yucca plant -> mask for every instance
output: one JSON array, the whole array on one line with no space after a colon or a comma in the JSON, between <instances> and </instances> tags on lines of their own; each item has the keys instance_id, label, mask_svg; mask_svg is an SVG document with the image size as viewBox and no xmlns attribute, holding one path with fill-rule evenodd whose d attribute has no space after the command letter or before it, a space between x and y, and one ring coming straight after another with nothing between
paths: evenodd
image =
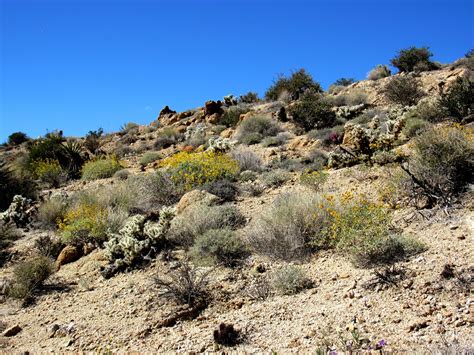
<instances>
[{"instance_id":1,"label":"yucca plant","mask_svg":"<svg viewBox=\"0 0 474 355\"><path fill-rule=\"evenodd\" d=\"M75 141L68 141L62 144L62 151L65 157L67 158L68 164L67 168L69 172L70 177L75 178L80 177L81 168L85 161L84 152L83 146L79 142Z\"/></svg>"}]
</instances>

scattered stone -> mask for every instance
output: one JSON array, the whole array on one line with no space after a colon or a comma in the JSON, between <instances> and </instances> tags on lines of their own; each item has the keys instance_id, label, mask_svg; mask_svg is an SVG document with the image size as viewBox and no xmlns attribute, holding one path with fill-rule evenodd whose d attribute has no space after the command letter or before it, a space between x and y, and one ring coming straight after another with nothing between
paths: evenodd
<instances>
[{"instance_id":1,"label":"scattered stone","mask_svg":"<svg viewBox=\"0 0 474 355\"><path fill-rule=\"evenodd\" d=\"M21 333L22 329L18 324L7 329L3 332L3 336L7 337L11 337L17 335L20 331Z\"/></svg>"},{"instance_id":2,"label":"scattered stone","mask_svg":"<svg viewBox=\"0 0 474 355\"><path fill-rule=\"evenodd\" d=\"M56 266L58 271L59 270L61 266L75 261L79 259L82 255L82 254L79 249L75 246L71 245L67 245L67 246L63 248L58 257L56 261Z\"/></svg>"}]
</instances>

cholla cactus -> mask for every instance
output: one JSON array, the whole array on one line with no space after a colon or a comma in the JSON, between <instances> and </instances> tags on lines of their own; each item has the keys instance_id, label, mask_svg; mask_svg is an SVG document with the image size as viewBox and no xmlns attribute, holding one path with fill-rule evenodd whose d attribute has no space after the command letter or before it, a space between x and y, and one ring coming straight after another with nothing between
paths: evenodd
<instances>
[{"instance_id":1,"label":"cholla cactus","mask_svg":"<svg viewBox=\"0 0 474 355\"><path fill-rule=\"evenodd\" d=\"M229 138L215 137L211 137L208 142L209 145L207 150L209 151L216 152L225 152L230 150L236 143L235 141L231 141Z\"/></svg>"},{"instance_id":2,"label":"cholla cactus","mask_svg":"<svg viewBox=\"0 0 474 355\"><path fill-rule=\"evenodd\" d=\"M238 100L234 95L230 94L226 96L224 96L223 101L224 99L224 104L227 106L232 106L237 105L238 101Z\"/></svg>"},{"instance_id":3,"label":"cholla cactus","mask_svg":"<svg viewBox=\"0 0 474 355\"><path fill-rule=\"evenodd\" d=\"M0 218L6 223L13 222L19 227L24 226L29 222L30 217L32 213L32 200L25 198L20 195L15 195L10 205L7 210L0 214Z\"/></svg>"},{"instance_id":4,"label":"cholla cactus","mask_svg":"<svg viewBox=\"0 0 474 355\"><path fill-rule=\"evenodd\" d=\"M188 140L192 138L197 135L204 136L206 135L207 125L203 123L200 123L194 126L188 126L184 135L185 135L185 139Z\"/></svg>"},{"instance_id":5,"label":"cholla cactus","mask_svg":"<svg viewBox=\"0 0 474 355\"><path fill-rule=\"evenodd\" d=\"M113 235L105 245L105 255L111 264L112 262L118 268L132 265L138 259L146 254L154 244L163 239L175 214L175 208L165 207L161 209L158 223L154 223L145 220L144 216L138 215L130 217L123 228L119 232L119 234Z\"/></svg>"}]
</instances>

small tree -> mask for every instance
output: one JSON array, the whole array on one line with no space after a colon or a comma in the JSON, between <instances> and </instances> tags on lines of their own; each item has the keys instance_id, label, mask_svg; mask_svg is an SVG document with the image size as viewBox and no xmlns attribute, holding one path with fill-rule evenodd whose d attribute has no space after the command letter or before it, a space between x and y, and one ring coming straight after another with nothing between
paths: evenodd
<instances>
[{"instance_id":1,"label":"small tree","mask_svg":"<svg viewBox=\"0 0 474 355\"><path fill-rule=\"evenodd\" d=\"M29 138L25 133L21 132L15 132L8 136L8 145L15 146L13 145L18 145L29 140Z\"/></svg>"},{"instance_id":2,"label":"small tree","mask_svg":"<svg viewBox=\"0 0 474 355\"><path fill-rule=\"evenodd\" d=\"M418 69L418 71L430 70L434 68L434 63L430 62L430 58L433 54L429 51L428 47L423 47L419 48L415 47L409 47L409 48L400 50L397 56L391 59L391 64L395 67L401 72L410 72L414 71Z\"/></svg>"},{"instance_id":3,"label":"small tree","mask_svg":"<svg viewBox=\"0 0 474 355\"><path fill-rule=\"evenodd\" d=\"M334 85L343 86L345 87L350 85L356 82L357 81L353 78L340 78L334 82Z\"/></svg>"},{"instance_id":4,"label":"small tree","mask_svg":"<svg viewBox=\"0 0 474 355\"><path fill-rule=\"evenodd\" d=\"M278 78L270 88L266 91L265 96L268 100L274 101L278 99L281 94L285 91L289 92L293 100L297 100L304 93L309 90L316 92L321 92L323 91L319 83L315 82L310 74L305 71L305 69L300 69L292 74L289 78L282 76Z\"/></svg>"}]
</instances>

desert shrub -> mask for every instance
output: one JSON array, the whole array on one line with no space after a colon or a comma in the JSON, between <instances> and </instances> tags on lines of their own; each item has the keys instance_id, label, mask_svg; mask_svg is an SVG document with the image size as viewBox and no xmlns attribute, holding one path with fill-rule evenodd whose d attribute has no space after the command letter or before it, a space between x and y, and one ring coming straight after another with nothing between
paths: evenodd
<instances>
[{"instance_id":1,"label":"desert shrub","mask_svg":"<svg viewBox=\"0 0 474 355\"><path fill-rule=\"evenodd\" d=\"M232 106L227 109L224 112L219 120L219 124L223 125L227 127L233 127L237 125L239 123L241 115L246 113L250 111L249 110L248 108L244 106Z\"/></svg>"},{"instance_id":2,"label":"desert shrub","mask_svg":"<svg viewBox=\"0 0 474 355\"><path fill-rule=\"evenodd\" d=\"M92 154L96 154L98 151L100 147L100 138L101 138L103 134L103 130L104 129L100 128L98 130L94 131L89 131L86 135L84 143L85 148L89 150Z\"/></svg>"},{"instance_id":3,"label":"desert shrub","mask_svg":"<svg viewBox=\"0 0 474 355\"><path fill-rule=\"evenodd\" d=\"M410 138L414 137L418 135L428 129L430 126L429 122L425 121L425 120L414 117L409 117L406 121L405 125L402 131L405 137Z\"/></svg>"},{"instance_id":4,"label":"desert shrub","mask_svg":"<svg viewBox=\"0 0 474 355\"><path fill-rule=\"evenodd\" d=\"M120 129L120 131L119 133L123 135L132 133L133 134L139 133L138 132L139 125L133 122L129 122L124 124L123 124Z\"/></svg>"},{"instance_id":5,"label":"desert shrub","mask_svg":"<svg viewBox=\"0 0 474 355\"><path fill-rule=\"evenodd\" d=\"M221 264L230 267L236 266L241 260L249 255L247 247L236 235L234 231L226 229L212 229L197 237L193 245L190 250L190 253L194 260L201 262L215 264Z\"/></svg>"},{"instance_id":6,"label":"desert shrub","mask_svg":"<svg viewBox=\"0 0 474 355\"><path fill-rule=\"evenodd\" d=\"M277 123L271 119L264 116L253 116L244 120L240 125L237 134L237 139L242 143L249 145L258 143L264 138L268 136L275 136L282 130Z\"/></svg>"},{"instance_id":7,"label":"desert shrub","mask_svg":"<svg viewBox=\"0 0 474 355\"><path fill-rule=\"evenodd\" d=\"M311 287L312 283L308 278L303 270L299 267L293 265L289 265L281 268L277 270L272 273L271 282L272 286L278 294L285 295L293 295L298 293L306 289Z\"/></svg>"},{"instance_id":8,"label":"desert shrub","mask_svg":"<svg viewBox=\"0 0 474 355\"><path fill-rule=\"evenodd\" d=\"M154 148L158 150L162 149L167 148L179 142L183 139L183 135L177 132L174 128L170 127L164 127L158 134L157 138L154 143Z\"/></svg>"},{"instance_id":9,"label":"desert shrub","mask_svg":"<svg viewBox=\"0 0 474 355\"><path fill-rule=\"evenodd\" d=\"M245 170L241 172L239 176L239 180L243 182L249 182L254 181L256 180L258 175L257 174L255 171L247 170Z\"/></svg>"},{"instance_id":10,"label":"desert shrub","mask_svg":"<svg viewBox=\"0 0 474 355\"><path fill-rule=\"evenodd\" d=\"M160 162L161 166L166 168L169 173L172 180L177 184L181 184L188 190L212 181L223 179L233 179L238 175L239 168L237 161L225 154L210 152L200 152L194 153L180 152L170 157L166 158Z\"/></svg>"},{"instance_id":11,"label":"desert shrub","mask_svg":"<svg viewBox=\"0 0 474 355\"><path fill-rule=\"evenodd\" d=\"M448 114L454 117L457 121L461 121L465 117L473 113L474 113L474 82L468 78L462 78L460 76L448 90L441 92L440 105L446 110Z\"/></svg>"},{"instance_id":12,"label":"desert shrub","mask_svg":"<svg viewBox=\"0 0 474 355\"><path fill-rule=\"evenodd\" d=\"M293 121L307 131L316 128L322 128L334 125L336 117L335 113L331 108L331 104L320 94L312 92L307 92L301 96L301 100L289 108L289 113Z\"/></svg>"},{"instance_id":13,"label":"desert shrub","mask_svg":"<svg viewBox=\"0 0 474 355\"><path fill-rule=\"evenodd\" d=\"M120 161L115 157L110 157L102 159L94 160L88 162L83 166L82 173L82 179L87 181L106 178L112 177L114 174L116 172L122 168Z\"/></svg>"},{"instance_id":14,"label":"desert shrub","mask_svg":"<svg viewBox=\"0 0 474 355\"><path fill-rule=\"evenodd\" d=\"M259 93L249 91L249 92L239 97L240 102L250 104L255 103L259 101L258 94Z\"/></svg>"},{"instance_id":15,"label":"desert shrub","mask_svg":"<svg viewBox=\"0 0 474 355\"><path fill-rule=\"evenodd\" d=\"M354 264L361 267L366 267L386 263L391 263L424 250L423 246L410 238L404 237L399 234L390 227L391 217L384 208L363 198L344 198L343 195L340 208L332 210L333 218L333 222L330 229L330 238L335 241L337 249L342 251L350 256Z\"/></svg>"},{"instance_id":16,"label":"desert shrub","mask_svg":"<svg viewBox=\"0 0 474 355\"><path fill-rule=\"evenodd\" d=\"M266 137L261 141L262 146L267 147L280 146L285 145L289 138L289 134L286 132L281 132L276 135L277 136Z\"/></svg>"},{"instance_id":17,"label":"desert shrub","mask_svg":"<svg viewBox=\"0 0 474 355\"><path fill-rule=\"evenodd\" d=\"M251 182L249 181L242 184L241 189L242 193L243 193L248 196L253 197L259 196L262 195L265 190L265 188L262 184L255 182Z\"/></svg>"},{"instance_id":18,"label":"desert shrub","mask_svg":"<svg viewBox=\"0 0 474 355\"><path fill-rule=\"evenodd\" d=\"M474 163L474 143L472 131L468 129L455 127L438 127L426 131L415 138L413 145L413 154L409 161L409 165L405 169L411 177L414 183L415 193L421 194L427 198L429 207L438 204L449 204L456 195L464 190L467 184L473 183Z\"/></svg>"},{"instance_id":19,"label":"desert shrub","mask_svg":"<svg viewBox=\"0 0 474 355\"><path fill-rule=\"evenodd\" d=\"M328 161L328 157L327 153L318 149L315 149L310 151L307 155L308 156L303 157L302 162L306 165L308 170L311 171L319 171L324 169L327 165Z\"/></svg>"},{"instance_id":20,"label":"desert shrub","mask_svg":"<svg viewBox=\"0 0 474 355\"><path fill-rule=\"evenodd\" d=\"M200 271L186 262L183 262L178 269L171 272L168 279L164 279L159 277L155 277L155 282L159 289L162 296L172 299L180 304L186 304L190 306L198 306L208 303L210 295L209 286L209 273L213 270Z\"/></svg>"},{"instance_id":21,"label":"desert shrub","mask_svg":"<svg viewBox=\"0 0 474 355\"><path fill-rule=\"evenodd\" d=\"M414 105L424 96L424 92L421 90L419 80L413 77L407 75L405 76L398 76L394 77L388 82L384 88L384 93L388 100L396 104L399 104L405 106L410 106Z\"/></svg>"},{"instance_id":22,"label":"desert shrub","mask_svg":"<svg viewBox=\"0 0 474 355\"><path fill-rule=\"evenodd\" d=\"M248 148L242 147L238 147L233 149L230 153L230 155L233 159L237 161L240 169L240 171L251 171L258 172L262 170L263 163L260 157Z\"/></svg>"},{"instance_id":23,"label":"desert shrub","mask_svg":"<svg viewBox=\"0 0 474 355\"><path fill-rule=\"evenodd\" d=\"M251 224L246 231L246 239L256 252L275 258L285 260L298 259L308 255L316 248L327 246L328 242L325 231L330 224L329 211L324 207L327 201L312 193L306 192L281 194L274 202L272 206L263 211Z\"/></svg>"},{"instance_id":24,"label":"desert shrub","mask_svg":"<svg viewBox=\"0 0 474 355\"><path fill-rule=\"evenodd\" d=\"M351 106L363 104L367 103L367 95L364 91L359 89L355 89L345 94L340 94L336 96L331 96L326 99L334 106Z\"/></svg>"},{"instance_id":25,"label":"desert shrub","mask_svg":"<svg viewBox=\"0 0 474 355\"><path fill-rule=\"evenodd\" d=\"M145 166L160 159L161 158L161 154L158 152L147 152L141 157L140 162L139 160L140 165Z\"/></svg>"},{"instance_id":26,"label":"desert shrub","mask_svg":"<svg viewBox=\"0 0 474 355\"><path fill-rule=\"evenodd\" d=\"M16 195L21 195L28 198L35 199L36 197L36 191L37 187L34 181L32 180L31 175L21 174L15 173L10 166L7 165L6 162L0 159L0 211L7 209L12 201L13 197Z\"/></svg>"},{"instance_id":27,"label":"desert shrub","mask_svg":"<svg viewBox=\"0 0 474 355\"><path fill-rule=\"evenodd\" d=\"M371 157L371 162L382 166L396 161L400 158L392 151L381 150L375 151Z\"/></svg>"},{"instance_id":28,"label":"desert shrub","mask_svg":"<svg viewBox=\"0 0 474 355\"><path fill-rule=\"evenodd\" d=\"M234 201L239 191L235 183L227 179L218 180L207 183L200 188L214 195L218 196L221 200L226 202L230 201Z\"/></svg>"},{"instance_id":29,"label":"desert shrub","mask_svg":"<svg viewBox=\"0 0 474 355\"><path fill-rule=\"evenodd\" d=\"M319 83L315 82L310 74L305 71L304 69L300 69L292 74L288 79L288 77L280 76L266 92L265 96L267 100L274 101L278 100L280 96L284 91L288 92L292 99L295 100L299 99L302 94L309 90L316 92L321 92L323 91Z\"/></svg>"},{"instance_id":30,"label":"desert shrub","mask_svg":"<svg viewBox=\"0 0 474 355\"><path fill-rule=\"evenodd\" d=\"M420 99L415 108L408 113L408 118L412 117L420 119L425 121L432 122L438 122L442 120L447 114L446 110L442 108L438 99L437 98L428 96Z\"/></svg>"},{"instance_id":31,"label":"desert shrub","mask_svg":"<svg viewBox=\"0 0 474 355\"><path fill-rule=\"evenodd\" d=\"M273 174L264 173L264 179L268 177L269 181L270 180L274 179L277 184L274 186L279 186L277 181L280 175L287 180L292 176L285 174L280 174L281 171L292 172L301 171L304 167L304 165L299 158L290 158L283 156L282 157L278 157L274 159L268 164L267 168L272 170L276 170L278 172L274 176L270 176Z\"/></svg>"},{"instance_id":32,"label":"desert shrub","mask_svg":"<svg viewBox=\"0 0 474 355\"><path fill-rule=\"evenodd\" d=\"M15 227L14 223L6 223L0 219L0 268L6 262L9 256L8 249L13 243L14 241L20 237L20 235L18 231Z\"/></svg>"},{"instance_id":33,"label":"desert shrub","mask_svg":"<svg viewBox=\"0 0 474 355\"><path fill-rule=\"evenodd\" d=\"M23 132L14 132L8 136L7 144L11 146L19 145L29 140L29 137Z\"/></svg>"},{"instance_id":34,"label":"desert shrub","mask_svg":"<svg viewBox=\"0 0 474 355\"><path fill-rule=\"evenodd\" d=\"M334 85L347 87L348 86L353 84L357 81L353 78L340 78L334 82Z\"/></svg>"},{"instance_id":35,"label":"desert shrub","mask_svg":"<svg viewBox=\"0 0 474 355\"><path fill-rule=\"evenodd\" d=\"M58 221L63 218L67 210L69 203L66 197L59 196L54 196L49 199L41 203L38 209L37 219L41 227L47 229L56 230Z\"/></svg>"},{"instance_id":36,"label":"desert shrub","mask_svg":"<svg viewBox=\"0 0 474 355\"><path fill-rule=\"evenodd\" d=\"M67 174L60 165L57 160L48 160L44 161L39 161L34 163L34 174L41 182L45 184L49 187L56 188L60 186L66 182L67 178Z\"/></svg>"},{"instance_id":37,"label":"desert shrub","mask_svg":"<svg viewBox=\"0 0 474 355\"><path fill-rule=\"evenodd\" d=\"M300 182L301 184L310 188L315 191L316 191L320 190L322 185L327 181L328 177L328 173L327 173L323 171L304 171L300 176Z\"/></svg>"},{"instance_id":38,"label":"desert shrub","mask_svg":"<svg viewBox=\"0 0 474 355\"><path fill-rule=\"evenodd\" d=\"M39 255L51 258L51 259L56 260L64 246L65 246L60 239L52 238L52 237L48 235L45 236L41 236L34 241L34 247Z\"/></svg>"},{"instance_id":39,"label":"desert shrub","mask_svg":"<svg viewBox=\"0 0 474 355\"><path fill-rule=\"evenodd\" d=\"M400 50L398 54L393 58L391 60L391 64L395 67L401 72L411 72L416 70L421 71L434 69L434 64L429 60L432 54L427 47L423 47L419 48L415 47L411 47L406 49Z\"/></svg>"},{"instance_id":40,"label":"desert shrub","mask_svg":"<svg viewBox=\"0 0 474 355\"><path fill-rule=\"evenodd\" d=\"M117 171L116 171L113 176L115 178L119 180L127 180L130 175L130 172L126 169L122 169Z\"/></svg>"},{"instance_id":41,"label":"desert shrub","mask_svg":"<svg viewBox=\"0 0 474 355\"><path fill-rule=\"evenodd\" d=\"M168 206L176 203L185 192L184 186L179 181L175 182L172 175L171 175L165 171L158 170L149 174L131 177L126 184L126 189L129 191L134 191L137 201L134 207L138 207L144 211L151 211L154 209L164 206Z\"/></svg>"},{"instance_id":42,"label":"desert shrub","mask_svg":"<svg viewBox=\"0 0 474 355\"><path fill-rule=\"evenodd\" d=\"M289 180L291 176L287 171L280 169L276 169L269 171L265 172L261 175L261 179L263 183L266 187L277 187L282 185L287 181Z\"/></svg>"},{"instance_id":43,"label":"desert shrub","mask_svg":"<svg viewBox=\"0 0 474 355\"><path fill-rule=\"evenodd\" d=\"M9 295L10 297L22 299L26 301L31 298L34 291L42 287L43 284L53 272L53 265L49 257L39 256L27 261L25 261L15 267L13 273L12 287L9 291Z\"/></svg>"},{"instance_id":44,"label":"desert shrub","mask_svg":"<svg viewBox=\"0 0 474 355\"><path fill-rule=\"evenodd\" d=\"M119 158L123 158L124 157L132 154L133 153L133 149L128 145L125 145L119 142L118 142L115 147L113 151L113 155Z\"/></svg>"},{"instance_id":45,"label":"desert shrub","mask_svg":"<svg viewBox=\"0 0 474 355\"><path fill-rule=\"evenodd\" d=\"M370 80L379 80L379 79L391 76L391 71L388 66L379 64L367 74L367 79Z\"/></svg>"},{"instance_id":46,"label":"desert shrub","mask_svg":"<svg viewBox=\"0 0 474 355\"><path fill-rule=\"evenodd\" d=\"M333 127L329 128L318 129L309 131L307 135L310 139L320 140L323 147L328 147L342 143L344 132L344 125L338 125Z\"/></svg>"},{"instance_id":47,"label":"desert shrub","mask_svg":"<svg viewBox=\"0 0 474 355\"><path fill-rule=\"evenodd\" d=\"M170 240L179 245L191 246L197 237L212 229L235 229L242 226L245 222L244 216L239 212L235 206L227 204L216 206L203 206L201 203L188 208L179 215L172 221L170 235Z\"/></svg>"}]
</instances>

